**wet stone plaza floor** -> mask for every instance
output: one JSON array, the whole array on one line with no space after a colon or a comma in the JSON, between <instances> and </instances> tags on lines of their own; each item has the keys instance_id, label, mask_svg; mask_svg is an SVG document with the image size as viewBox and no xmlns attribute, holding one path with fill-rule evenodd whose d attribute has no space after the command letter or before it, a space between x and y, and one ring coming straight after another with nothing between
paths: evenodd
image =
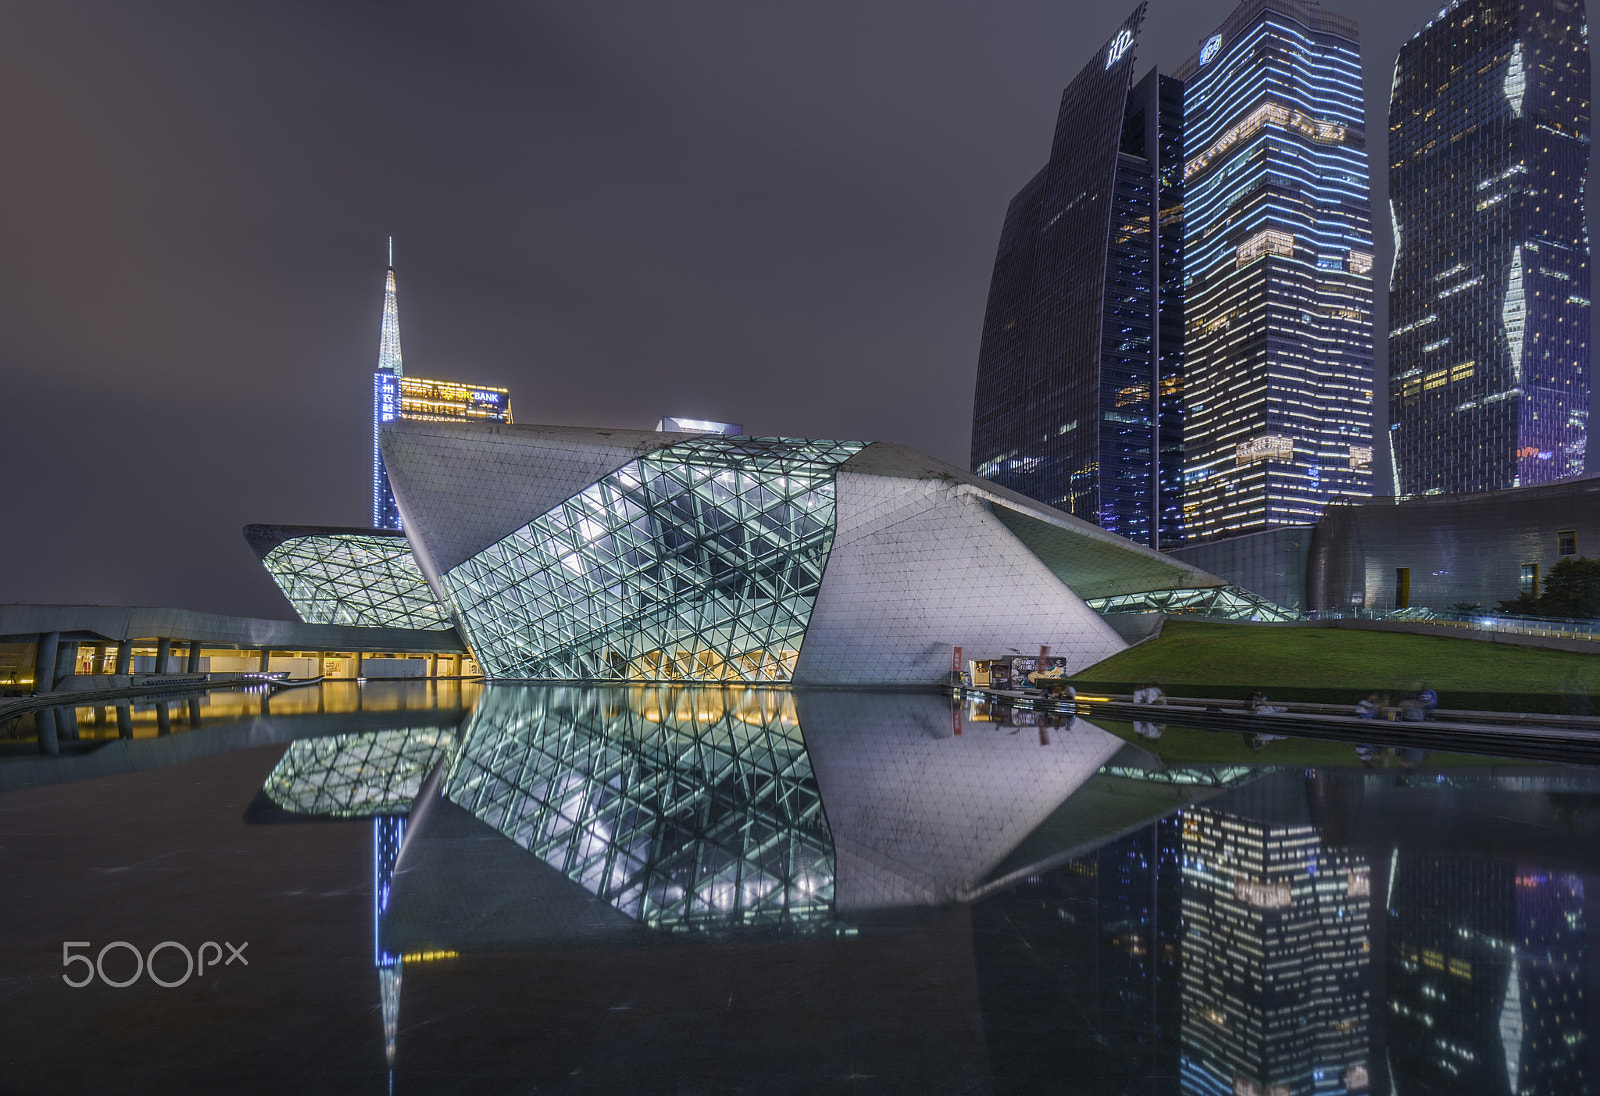
<instances>
[{"instance_id":1,"label":"wet stone plaza floor","mask_svg":"<svg viewBox=\"0 0 1600 1096\"><path fill-rule=\"evenodd\" d=\"M0 1093L1059 1093L1284 1096L1344 1093L1566 1094L1600 1089L1600 952L1585 900L1600 887L1600 768L1404 748L1059 718L932 694L653 687L534 687L342 682L274 694L222 693L134 722L131 738L89 709L75 712L76 735L43 754L27 719L0 728L0 995Z\"/></svg>"}]
</instances>

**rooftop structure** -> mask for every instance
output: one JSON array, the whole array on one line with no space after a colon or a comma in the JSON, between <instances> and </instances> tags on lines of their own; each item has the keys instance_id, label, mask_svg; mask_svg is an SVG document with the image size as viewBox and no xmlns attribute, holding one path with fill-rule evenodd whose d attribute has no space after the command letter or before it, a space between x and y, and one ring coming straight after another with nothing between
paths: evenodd
<instances>
[{"instance_id":1,"label":"rooftop structure","mask_svg":"<svg viewBox=\"0 0 1600 1096\"><path fill-rule=\"evenodd\" d=\"M741 424L724 423L683 417L665 417L659 421L656 430L662 432L705 433L729 435L740 435L745 432Z\"/></svg>"}]
</instances>

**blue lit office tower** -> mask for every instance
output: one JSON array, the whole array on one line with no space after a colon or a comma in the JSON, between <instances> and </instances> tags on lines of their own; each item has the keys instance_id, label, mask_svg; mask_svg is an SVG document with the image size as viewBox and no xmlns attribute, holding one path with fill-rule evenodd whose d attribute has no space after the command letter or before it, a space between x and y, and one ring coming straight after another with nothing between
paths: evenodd
<instances>
[{"instance_id":1,"label":"blue lit office tower","mask_svg":"<svg viewBox=\"0 0 1600 1096\"><path fill-rule=\"evenodd\" d=\"M1138 542L1158 547L1178 542L1182 456L1182 84L1154 71L1133 86L1135 46L1146 8L1142 3L1063 92L1049 161L1012 199L1003 224L985 316L974 402L972 466L975 473Z\"/></svg>"},{"instance_id":2,"label":"blue lit office tower","mask_svg":"<svg viewBox=\"0 0 1600 1096\"><path fill-rule=\"evenodd\" d=\"M1468 492L1533 484L1584 473L1589 395L1589 256L1585 196L1590 137L1590 63L1583 0L1456 0L1402 46L1397 59L1390 105L1390 199L1397 254L1390 281L1389 400L1396 493Z\"/></svg>"},{"instance_id":3,"label":"blue lit office tower","mask_svg":"<svg viewBox=\"0 0 1600 1096\"><path fill-rule=\"evenodd\" d=\"M1206 538L1316 521L1328 499L1370 494L1373 407L1372 244L1357 24L1305 0L1245 0L1176 72L1185 85L1185 537Z\"/></svg>"},{"instance_id":4,"label":"blue lit office tower","mask_svg":"<svg viewBox=\"0 0 1600 1096\"><path fill-rule=\"evenodd\" d=\"M432 421L452 420L512 423L509 393L505 388L461 382L429 380L403 376L392 241L391 237L382 318L378 367L373 376L372 524L375 529L401 530L403 524L379 446L379 432L382 424L401 419Z\"/></svg>"}]
</instances>

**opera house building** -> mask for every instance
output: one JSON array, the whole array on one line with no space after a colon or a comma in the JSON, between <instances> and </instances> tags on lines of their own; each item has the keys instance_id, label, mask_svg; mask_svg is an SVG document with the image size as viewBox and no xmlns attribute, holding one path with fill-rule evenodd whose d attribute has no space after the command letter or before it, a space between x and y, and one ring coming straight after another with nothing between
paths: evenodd
<instances>
[{"instance_id":1,"label":"opera house building","mask_svg":"<svg viewBox=\"0 0 1600 1096\"><path fill-rule=\"evenodd\" d=\"M246 535L303 621L457 630L485 677L497 680L763 683L834 686L932 685L968 660L1048 648L1076 671L1127 646L1117 615L1204 606L1209 613L1268 619L1276 607L1218 578L910 449L894 444L402 419L382 427L381 450L405 531L250 526Z\"/></svg>"}]
</instances>

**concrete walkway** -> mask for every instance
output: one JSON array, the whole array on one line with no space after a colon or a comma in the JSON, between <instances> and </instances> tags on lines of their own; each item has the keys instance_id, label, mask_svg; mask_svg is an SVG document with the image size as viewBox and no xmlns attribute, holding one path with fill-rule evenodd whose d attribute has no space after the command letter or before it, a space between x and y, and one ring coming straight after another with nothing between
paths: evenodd
<instances>
[{"instance_id":1,"label":"concrete walkway","mask_svg":"<svg viewBox=\"0 0 1600 1096\"><path fill-rule=\"evenodd\" d=\"M1083 694L1074 701L1051 700L1032 692L968 688L952 690L957 696L985 699L1035 711L1133 722L1168 723L1225 732L1295 735L1350 742L1412 745L1423 749L1501 755L1586 764L1600 763L1600 717L1442 710L1430 721L1368 720L1355 717L1351 707L1314 704L1277 704L1287 711L1268 715L1252 713L1241 701L1209 698L1168 697L1165 705L1133 704L1130 695Z\"/></svg>"}]
</instances>

